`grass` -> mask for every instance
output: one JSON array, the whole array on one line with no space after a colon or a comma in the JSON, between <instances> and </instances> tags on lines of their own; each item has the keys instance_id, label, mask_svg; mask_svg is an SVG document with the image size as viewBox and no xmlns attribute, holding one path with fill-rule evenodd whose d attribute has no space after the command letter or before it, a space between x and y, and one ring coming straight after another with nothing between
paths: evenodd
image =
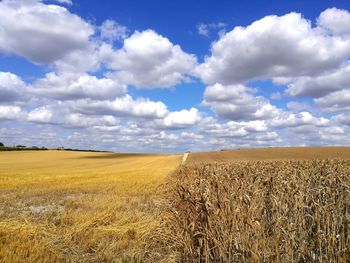
<instances>
[{"instance_id":1,"label":"grass","mask_svg":"<svg viewBox=\"0 0 350 263\"><path fill-rule=\"evenodd\" d=\"M164 208L162 227L153 232L153 262L161 262L166 256L174 262L194 262L207 263L211 262L234 263L313 262L338 262L345 263L350 262L350 160L330 159L322 160L309 160L239 161L229 163L189 164L181 167L169 178L168 201Z\"/></svg>"},{"instance_id":2,"label":"grass","mask_svg":"<svg viewBox=\"0 0 350 263\"><path fill-rule=\"evenodd\" d=\"M160 186L168 174L176 168L181 162L181 155L160 155L96 153L57 151L36 152L32 151L23 152L0 152L0 262L136 262L143 246L143 235L157 227L159 223L159 208L162 198Z\"/></svg>"}]
</instances>

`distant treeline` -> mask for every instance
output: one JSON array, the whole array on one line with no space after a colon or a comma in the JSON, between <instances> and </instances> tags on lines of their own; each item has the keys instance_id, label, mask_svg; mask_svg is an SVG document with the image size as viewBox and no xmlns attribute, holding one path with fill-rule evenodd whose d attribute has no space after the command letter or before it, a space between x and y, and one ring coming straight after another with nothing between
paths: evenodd
<instances>
[{"instance_id":1,"label":"distant treeline","mask_svg":"<svg viewBox=\"0 0 350 263\"><path fill-rule=\"evenodd\" d=\"M35 150L49 150L45 147L41 147L33 146L29 147L21 145L13 146L8 146L0 145L0 151L18 151Z\"/></svg>"},{"instance_id":2,"label":"distant treeline","mask_svg":"<svg viewBox=\"0 0 350 263\"><path fill-rule=\"evenodd\" d=\"M63 148L57 148L57 150L73 151L86 152L108 152L110 151L105 151L93 150L89 150L91 149L87 150L79 149Z\"/></svg>"},{"instance_id":3,"label":"distant treeline","mask_svg":"<svg viewBox=\"0 0 350 263\"><path fill-rule=\"evenodd\" d=\"M0 151L15 151L34 150L47 150L49 149L45 147L41 147L33 146L29 147L22 145L9 146L5 146L1 141L0 143ZM76 149L60 147L58 148L56 148L56 150L69 151L89 152L109 152L107 151L92 150L90 149L86 150L82 149Z\"/></svg>"}]
</instances>

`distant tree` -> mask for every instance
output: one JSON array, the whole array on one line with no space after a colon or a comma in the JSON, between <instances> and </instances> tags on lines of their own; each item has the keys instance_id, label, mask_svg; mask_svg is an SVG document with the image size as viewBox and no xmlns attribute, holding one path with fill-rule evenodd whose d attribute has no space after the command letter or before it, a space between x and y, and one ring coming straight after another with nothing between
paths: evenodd
<instances>
[{"instance_id":1,"label":"distant tree","mask_svg":"<svg viewBox=\"0 0 350 263\"><path fill-rule=\"evenodd\" d=\"M5 146L1 141L0 143L0 147L4 147Z\"/></svg>"}]
</instances>

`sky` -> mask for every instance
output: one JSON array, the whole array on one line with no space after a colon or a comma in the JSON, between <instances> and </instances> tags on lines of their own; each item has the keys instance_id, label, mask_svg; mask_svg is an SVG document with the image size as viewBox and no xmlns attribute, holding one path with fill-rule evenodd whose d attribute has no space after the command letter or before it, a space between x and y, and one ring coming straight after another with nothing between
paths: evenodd
<instances>
[{"instance_id":1,"label":"sky","mask_svg":"<svg viewBox=\"0 0 350 263\"><path fill-rule=\"evenodd\" d=\"M0 5L0 141L7 145L45 146L130 152L146 152L173 153L257 147L350 145L350 2L346 0L270 1L223 1L202 0L194 1L126 0L122 1L38 0L1 0Z\"/></svg>"}]
</instances>

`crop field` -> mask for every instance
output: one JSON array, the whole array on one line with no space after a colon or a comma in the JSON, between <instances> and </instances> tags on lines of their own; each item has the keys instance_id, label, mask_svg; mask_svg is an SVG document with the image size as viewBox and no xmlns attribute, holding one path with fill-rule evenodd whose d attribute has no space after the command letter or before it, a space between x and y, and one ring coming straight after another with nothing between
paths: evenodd
<instances>
[{"instance_id":1,"label":"crop field","mask_svg":"<svg viewBox=\"0 0 350 263\"><path fill-rule=\"evenodd\" d=\"M181 155L161 155L52 151L0 152L0 262L97 262L146 263L219 262L226 263L319 262L350 262L350 147L305 147L291 148L258 149L185 154Z\"/></svg>"},{"instance_id":2,"label":"crop field","mask_svg":"<svg viewBox=\"0 0 350 263\"><path fill-rule=\"evenodd\" d=\"M131 154L93 153L58 151L26 151L24 152L0 152L0 262L134 262L143 244L142 237L145 232L149 232L158 225L159 206L162 198L160 186L166 176L180 164L182 155L153 155Z\"/></svg>"},{"instance_id":3,"label":"crop field","mask_svg":"<svg viewBox=\"0 0 350 263\"><path fill-rule=\"evenodd\" d=\"M277 148L245 149L224 151L191 153L187 159L188 163L224 162L241 161L258 160L298 160L313 159L317 158L321 159L330 158L335 158L350 159L350 147L282 147L281 148Z\"/></svg>"},{"instance_id":4,"label":"crop field","mask_svg":"<svg viewBox=\"0 0 350 263\"><path fill-rule=\"evenodd\" d=\"M160 246L158 253L154 253L154 262L160 262L164 256L159 251L168 252L168 263L172 259L176 262L264 263L281 262L325 262L350 262L350 160L330 159L322 160L309 160L246 161L227 163L188 164L179 168L175 174L169 179L168 202L164 208L162 230L158 229L154 239L155 247ZM163 242L159 246L159 239Z\"/></svg>"}]
</instances>

